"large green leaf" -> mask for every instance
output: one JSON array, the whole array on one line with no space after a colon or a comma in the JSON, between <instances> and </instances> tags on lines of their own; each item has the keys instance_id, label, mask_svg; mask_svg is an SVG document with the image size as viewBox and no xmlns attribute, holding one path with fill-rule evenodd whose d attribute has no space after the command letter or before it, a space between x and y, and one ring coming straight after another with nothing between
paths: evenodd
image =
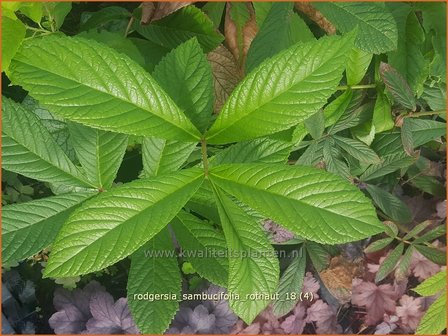
<instances>
[{"instance_id":1,"label":"large green leaf","mask_svg":"<svg viewBox=\"0 0 448 336\"><path fill-rule=\"evenodd\" d=\"M102 189L111 187L124 156L128 142L128 136L124 134L114 133L92 128L79 124L69 123L69 129L72 143L77 155L77 157L85 173L90 181L97 187Z\"/></svg>"},{"instance_id":2,"label":"large green leaf","mask_svg":"<svg viewBox=\"0 0 448 336\"><path fill-rule=\"evenodd\" d=\"M426 280L413 289L413 291L423 296L431 296L436 294L440 291L444 290L446 287L446 275L447 275L446 271L442 271L438 273L437 273Z\"/></svg>"},{"instance_id":3,"label":"large green leaf","mask_svg":"<svg viewBox=\"0 0 448 336\"><path fill-rule=\"evenodd\" d=\"M392 129L394 126L394 121L392 115L391 105L386 95L382 91L378 91L374 107L372 123L375 128L375 132L378 133Z\"/></svg>"},{"instance_id":4,"label":"large green leaf","mask_svg":"<svg viewBox=\"0 0 448 336\"><path fill-rule=\"evenodd\" d=\"M151 137L147 137L143 139L142 145L143 167L143 175L146 177L155 176L176 171L183 165L196 146L196 143L176 141L177 140L167 140Z\"/></svg>"},{"instance_id":5,"label":"large green leaf","mask_svg":"<svg viewBox=\"0 0 448 336\"><path fill-rule=\"evenodd\" d=\"M393 17L387 9L375 3L355 2L317 2L312 4L343 33L349 32L357 26L359 27L359 33L355 43L357 47L365 51L377 54L396 49L397 45L398 35L396 23Z\"/></svg>"},{"instance_id":6,"label":"large green leaf","mask_svg":"<svg viewBox=\"0 0 448 336\"><path fill-rule=\"evenodd\" d=\"M416 107L416 101L413 93L410 88L408 83L398 71L388 64L384 63L381 63L379 68L381 77L388 90L392 95L397 103L410 110L415 111Z\"/></svg>"},{"instance_id":7,"label":"large green leaf","mask_svg":"<svg viewBox=\"0 0 448 336\"><path fill-rule=\"evenodd\" d=\"M415 13L409 4L401 3L387 3L387 8L389 8L397 23L399 39L397 49L388 53L388 62L404 76L407 80L414 93L421 93L423 89L423 84L428 74L428 66L422 51L422 45L425 39L424 31Z\"/></svg>"},{"instance_id":8,"label":"large green leaf","mask_svg":"<svg viewBox=\"0 0 448 336\"><path fill-rule=\"evenodd\" d=\"M143 26L137 21L134 26L140 34L149 40L164 47L171 49L175 48L182 43L196 36L199 43L206 53L214 49L221 43L224 38L214 27L213 22L199 9L193 6L187 6L160 20L154 21L149 25Z\"/></svg>"},{"instance_id":9,"label":"large green leaf","mask_svg":"<svg viewBox=\"0 0 448 336\"><path fill-rule=\"evenodd\" d=\"M214 94L211 67L206 58L196 38L193 38L178 47L165 56L159 64L154 69L153 75L156 80L161 86L172 98L185 114L201 132L205 131L210 122L213 111Z\"/></svg>"},{"instance_id":10,"label":"large green leaf","mask_svg":"<svg viewBox=\"0 0 448 336\"><path fill-rule=\"evenodd\" d=\"M277 294L278 292L278 300L275 301L273 305L273 311L276 316L283 316L290 312L299 300L301 290L302 290L306 267L306 255L305 250L302 246L299 251L295 250L291 253L297 253L297 255L293 255L293 258L290 264L284 272L280 279Z\"/></svg>"},{"instance_id":11,"label":"large green leaf","mask_svg":"<svg viewBox=\"0 0 448 336\"><path fill-rule=\"evenodd\" d=\"M322 38L318 41L298 44L265 61L245 78L233 92L223 107L216 121L206 135L207 141L214 144L231 142L253 138L287 129L306 119L325 104L329 96L333 93L341 78L347 56L353 45L354 33L341 37L334 36Z\"/></svg>"},{"instance_id":12,"label":"large green leaf","mask_svg":"<svg viewBox=\"0 0 448 336\"><path fill-rule=\"evenodd\" d=\"M355 85L359 83L364 77L366 73L372 59L372 53L361 50L357 48L353 48L349 56L346 69L347 85Z\"/></svg>"},{"instance_id":13,"label":"large green leaf","mask_svg":"<svg viewBox=\"0 0 448 336\"><path fill-rule=\"evenodd\" d=\"M138 327L140 332L147 334L161 334L167 329L179 306L178 301L181 295L181 275L179 269L176 255L168 229L164 228L146 244L132 255L127 286L127 293L129 306L133 319ZM149 295L154 296L159 295L160 297L151 301ZM148 298L144 297L146 294Z\"/></svg>"},{"instance_id":14,"label":"large green leaf","mask_svg":"<svg viewBox=\"0 0 448 336\"><path fill-rule=\"evenodd\" d=\"M415 162L416 158L408 155L403 152L397 152L382 157L382 162L380 163L370 165L362 174L359 178L363 181L369 181L376 178L389 174L398 170L409 166Z\"/></svg>"},{"instance_id":15,"label":"large green leaf","mask_svg":"<svg viewBox=\"0 0 448 336\"><path fill-rule=\"evenodd\" d=\"M403 202L397 197L392 194L374 185L369 185L368 183L366 189L374 201L377 206L389 217L393 220L402 223L409 223L412 219L412 214L410 210L404 202Z\"/></svg>"},{"instance_id":16,"label":"large green leaf","mask_svg":"<svg viewBox=\"0 0 448 336\"><path fill-rule=\"evenodd\" d=\"M35 115L27 110L22 106L7 98L3 97L2 104L2 168L24 175L28 177L58 185L67 185L87 188L94 187L78 170L55 141L52 136Z\"/></svg>"},{"instance_id":17,"label":"large green leaf","mask_svg":"<svg viewBox=\"0 0 448 336\"><path fill-rule=\"evenodd\" d=\"M236 296L230 298L229 303L232 310L249 325L259 313L269 304L271 296L276 292L279 275L279 264L273 248L270 244L264 231L258 223L238 205L234 202L219 189L215 187L215 192L222 225L228 246L229 262L228 292Z\"/></svg>"},{"instance_id":18,"label":"large green leaf","mask_svg":"<svg viewBox=\"0 0 448 336\"><path fill-rule=\"evenodd\" d=\"M182 170L174 174L135 181L110 190L103 193L78 208L62 228L53 247L51 256L45 272L45 276L62 277L84 274L102 269L128 256L156 235L175 216L201 184L203 180L203 172L198 169Z\"/></svg>"},{"instance_id":19,"label":"large green leaf","mask_svg":"<svg viewBox=\"0 0 448 336\"><path fill-rule=\"evenodd\" d=\"M170 139L193 141L199 138L199 132L172 100L145 71L126 56L92 40L55 36L49 36L39 39L30 39L23 43L10 66L12 83L20 85L49 110L69 120L105 130L136 135L155 136Z\"/></svg>"},{"instance_id":20,"label":"large green leaf","mask_svg":"<svg viewBox=\"0 0 448 336\"><path fill-rule=\"evenodd\" d=\"M227 287L228 271L228 259L225 257L227 248L225 238L222 232L217 231L212 225L201 220L195 216L186 212L180 212L173 221L172 228L175 234L177 240L182 248L182 254L192 265L199 275L220 286Z\"/></svg>"},{"instance_id":21,"label":"large green leaf","mask_svg":"<svg viewBox=\"0 0 448 336\"><path fill-rule=\"evenodd\" d=\"M24 24L19 20L14 20L8 17L4 16L2 18L2 71L8 71L9 66L12 58L13 58L24 38L26 33L26 29Z\"/></svg>"},{"instance_id":22,"label":"large green leaf","mask_svg":"<svg viewBox=\"0 0 448 336\"><path fill-rule=\"evenodd\" d=\"M369 200L355 187L337 176L318 169L300 166L289 166L270 164L229 164L212 168L210 172L210 180L251 207L268 217L273 219L301 237L321 243L332 244L347 242L361 239L372 235L381 232L383 229Z\"/></svg>"},{"instance_id":23,"label":"large green leaf","mask_svg":"<svg viewBox=\"0 0 448 336\"><path fill-rule=\"evenodd\" d=\"M20 261L25 258L29 257L50 245L56 236L60 228L73 210L82 202L93 195L93 193L72 193L36 200L29 202L4 206L2 210L2 256L4 262L16 261Z\"/></svg>"},{"instance_id":24,"label":"large green leaf","mask_svg":"<svg viewBox=\"0 0 448 336\"><path fill-rule=\"evenodd\" d=\"M447 328L447 320L446 316L447 308L447 296L446 289L438 299L433 303L431 305L428 309L425 314L420 321L418 328L417 326L416 334L420 335L424 335L441 334L443 330Z\"/></svg>"},{"instance_id":25,"label":"large green leaf","mask_svg":"<svg viewBox=\"0 0 448 336\"><path fill-rule=\"evenodd\" d=\"M353 139L334 135L333 138L338 146L350 155L356 159L362 162L369 163L379 163L380 159L376 153L366 145L363 142Z\"/></svg>"},{"instance_id":26,"label":"large green leaf","mask_svg":"<svg viewBox=\"0 0 448 336\"><path fill-rule=\"evenodd\" d=\"M246 72L250 72L263 61L268 58L300 41L305 42L310 41L315 39L307 25L293 10L293 2L284 2L276 3L274 2L267 13L267 15L262 24L259 31L256 35L250 46L247 57L246 66Z\"/></svg>"},{"instance_id":27,"label":"large green leaf","mask_svg":"<svg viewBox=\"0 0 448 336\"><path fill-rule=\"evenodd\" d=\"M265 138L261 138L237 143L221 151L214 157L210 159L210 165L217 165L225 163L249 163L253 162L266 163L285 163L289 155L292 146L290 143L279 140Z\"/></svg>"}]
</instances>

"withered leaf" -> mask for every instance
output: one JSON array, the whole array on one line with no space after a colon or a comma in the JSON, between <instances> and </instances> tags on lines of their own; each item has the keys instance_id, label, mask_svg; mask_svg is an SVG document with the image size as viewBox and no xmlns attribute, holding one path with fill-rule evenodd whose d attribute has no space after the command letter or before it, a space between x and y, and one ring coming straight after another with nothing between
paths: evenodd
<instances>
[{"instance_id":1,"label":"withered leaf","mask_svg":"<svg viewBox=\"0 0 448 336\"><path fill-rule=\"evenodd\" d=\"M242 77L234 58L229 50L222 45L206 55L212 68L215 94L215 101L214 110L215 114L218 114L222 106Z\"/></svg>"}]
</instances>

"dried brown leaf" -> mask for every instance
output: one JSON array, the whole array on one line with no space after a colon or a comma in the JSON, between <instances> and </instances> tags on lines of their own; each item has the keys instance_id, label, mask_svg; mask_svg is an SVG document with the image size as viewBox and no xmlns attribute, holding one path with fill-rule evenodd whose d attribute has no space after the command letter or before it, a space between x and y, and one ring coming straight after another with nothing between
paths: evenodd
<instances>
[{"instance_id":1,"label":"dried brown leaf","mask_svg":"<svg viewBox=\"0 0 448 336\"><path fill-rule=\"evenodd\" d=\"M193 3L194 2L142 2L142 13L141 24L146 25L152 22L152 21L156 21L161 19L184 7Z\"/></svg>"},{"instance_id":2,"label":"dried brown leaf","mask_svg":"<svg viewBox=\"0 0 448 336\"><path fill-rule=\"evenodd\" d=\"M237 23L231 18L231 8L232 4L228 1L226 8L225 23L224 27L226 44L232 53L240 68L243 69L249 48L258 31L258 27L256 23L255 11L250 2L246 4L249 14L249 20L243 25L245 26L239 28Z\"/></svg>"},{"instance_id":3,"label":"dried brown leaf","mask_svg":"<svg viewBox=\"0 0 448 336\"><path fill-rule=\"evenodd\" d=\"M214 108L215 114L218 114L222 106L242 77L234 58L228 49L222 45L211 52L207 54L207 58L212 68L214 84L215 98L215 104Z\"/></svg>"},{"instance_id":4,"label":"dried brown leaf","mask_svg":"<svg viewBox=\"0 0 448 336\"><path fill-rule=\"evenodd\" d=\"M323 14L313 7L310 3L304 2L295 2L295 5L296 9L300 11L306 15L321 28L328 34L331 35L336 33L336 29L333 24L324 17Z\"/></svg>"}]
</instances>

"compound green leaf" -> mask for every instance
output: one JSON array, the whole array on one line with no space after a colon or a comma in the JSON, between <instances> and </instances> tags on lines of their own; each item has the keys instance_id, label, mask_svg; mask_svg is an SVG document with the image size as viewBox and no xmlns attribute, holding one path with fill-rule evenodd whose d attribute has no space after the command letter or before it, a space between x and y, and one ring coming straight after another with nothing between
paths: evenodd
<instances>
[{"instance_id":1,"label":"compound green leaf","mask_svg":"<svg viewBox=\"0 0 448 336\"><path fill-rule=\"evenodd\" d=\"M365 144L363 142L353 139L334 135L333 138L336 144L346 152L353 157L358 160L362 162L369 163L379 163L380 159L376 153Z\"/></svg>"},{"instance_id":2,"label":"compound green leaf","mask_svg":"<svg viewBox=\"0 0 448 336\"><path fill-rule=\"evenodd\" d=\"M2 71L8 71L10 63L12 59L16 53L24 38L26 33L26 29L24 24L19 20L15 20L3 15L2 20Z\"/></svg>"},{"instance_id":3,"label":"compound green leaf","mask_svg":"<svg viewBox=\"0 0 448 336\"><path fill-rule=\"evenodd\" d=\"M442 295L429 307L425 314L420 321L419 325L415 333L419 335L424 335L441 334L443 330L447 328L447 321L446 317L447 305L447 296L445 290Z\"/></svg>"},{"instance_id":4,"label":"compound green leaf","mask_svg":"<svg viewBox=\"0 0 448 336\"><path fill-rule=\"evenodd\" d=\"M386 95L378 90L374 107L373 116L372 122L376 133L380 133L392 129L394 126L394 122L392 117L392 113L391 106Z\"/></svg>"},{"instance_id":5,"label":"compound green leaf","mask_svg":"<svg viewBox=\"0 0 448 336\"><path fill-rule=\"evenodd\" d=\"M377 273L375 277L375 282L379 282L384 279L387 275L393 271L400 259L403 253L404 249L404 243L401 243L395 247L386 257L382 263L380 265Z\"/></svg>"},{"instance_id":6,"label":"compound green leaf","mask_svg":"<svg viewBox=\"0 0 448 336\"><path fill-rule=\"evenodd\" d=\"M3 168L31 178L60 185L67 185L87 188L94 187L80 172L54 140L52 136L35 115L27 110L21 105L7 98L3 97L2 104L2 166Z\"/></svg>"},{"instance_id":7,"label":"compound green leaf","mask_svg":"<svg viewBox=\"0 0 448 336\"><path fill-rule=\"evenodd\" d=\"M204 132L210 122L213 111L214 94L212 72L211 67L206 58L196 38L194 38L182 44L165 56L159 64L154 69L153 75L156 80L161 86L172 98L185 114L200 131Z\"/></svg>"},{"instance_id":8,"label":"compound green leaf","mask_svg":"<svg viewBox=\"0 0 448 336\"><path fill-rule=\"evenodd\" d=\"M419 252L426 258L431 261L439 265L446 265L446 252L443 250L437 248L424 245L415 245L415 249Z\"/></svg>"},{"instance_id":9,"label":"compound green leaf","mask_svg":"<svg viewBox=\"0 0 448 336\"><path fill-rule=\"evenodd\" d=\"M388 192L374 185L367 184L366 190L372 198L375 204L391 219L400 223L409 223L412 219L412 214L410 210L405 203L400 200L399 198Z\"/></svg>"},{"instance_id":10,"label":"compound green leaf","mask_svg":"<svg viewBox=\"0 0 448 336\"><path fill-rule=\"evenodd\" d=\"M446 124L447 123L433 120L412 118L407 118L410 119L406 121L412 133L413 145L417 147L439 138L446 135Z\"/></svg>"},{"instance_id":11,"label":"compound green leaf","mask_svg":"<svg viewBox=\"0 0 448 336\"><path fill-rule=\"evenodd\" d=\"M324 142L323 149L323 157L325 164L326 170L330 172L338 175L348 180L349 180L351 176L349 167L346 162L338 158L339 154L338 149L334 147L334 143L333 139L329 138Z\"/></svg>"},{"instance_id":12,"label":"compound green leaf","mask_svg":"<svg viewBox=\"0 0 448 336\"><path fill-rule=\"evenodd\" d=\"M222 35L216 30L212 21L198 8L194 6L187 6L160 20L155 21L148 25L144 26L137 22L134 26L137 32L149 40L162 46L171 49L175 48L182 43L187 41L194 37L196 37L204 52L209 52L216 48L224 39Z\"/></svg>"},{"instance_id":13,"label":"compound green leaf","mask_svg":"<svg viewBox=\"0 0 448 336\"><path fill-rule=\"evenodd\" d=\"M166 227L132 255L127 286L127 293L129 306L133 319L138 327L140 332L147 334L161 334L167 329L179 306L178 301L181 295L181 275L179 269L176 255L168 229ZM146 295L151 296L159 295L162 297L152 301L144 297Z\"/></svg>"},{"instance_id":14,"label":"compound green leaf","mask_svg":"<svg viewBox=\"0 0 448 336\"><path fill-rule=\"evenodd\" d=\"M436 294L440 291L444 290L446 287L446 271L441 271L431 277L427 279L412 290L422 296L431 296Z\"/></svg>"},{"instance_id":15,"label":"compound green leaf","mask_svg":"<svg viewBox=\"0 0 448 336\"><path fill-rule=\"evenodd\" d=\"M227 241L229 257L229 267L228 292L240 298L230 298L229 304L232 310L249 325L259 313L269 304L271 296L276 292L279 275L279 264L273 248L269 242L266 234L258 223L238 205L234 202L219 189L215 188L215 195L217 199L218 208L224 233Z\"/></svg>"},{"instance_id":16,"label":"compound green leaf","mask_svg":"<svg viewBox=\"0 0 448 336\"><path fill-rule=\"evenodd\" d=\"M196 147L196 143L184 142L173 140L167 140L151 137L144 137L142 144L143 168L143 175L146 177L154 176L177 171L185 162Z\"/></svg>"},{"instance_id":17,"label":"compound green leaf","mask_svg":"<svg viewBox=\"0 0 448 336\"><path fill-rule=\"evenodd\" d=\"M299 236L319 243L330 244L347 242L361 239L383 231L383 227L376 216L375 210L366 196L354 186L337 176L318 169L300 166L289 166L273 164L231 164L214 167L210 170L210 177L211 181L249 206L282 225Z\"/></svg>"},{"instance_id":18,"label":"compound green leaf","mask_svg":"<svg viewBox=\"0 0 448 336\"><path fill-rule=\"evenodd\" d=\"M109 132L96 129L79 124L69 123L68 127L70 132L70 138L77 155L79 162L82 166L83 170L87 177L94 185L100 189L109 189L114 181L119 168L122 162L128 143L128 136L124 134Z\"/></svg>"},{"instance_id":19,"label":"compound green leaf","mask_svg":"<svg viewBox=\"0 0 448 336\"><path fill-rule=\"evenodd\" d=\"M411 88L414 93L421 94L423 90L423 84L428 74L428 69L427 62L422 52L422 46L425 39L424 31L415 13L410 5L402 3L388 3L386 7L391 8L391 12L397 21L399 37L397 49L388 53L388 62L400 73L405 77Z\"/></svg>"},{"instance_id":20,"label":"compound green leaf","mask_svg":"<svg viewBox=\"0 0 448 336\"><path fill-rule=\"evenodd\" d=\"M408 155L403 152L397 152L382 157L382 162L377 164L372 164L364 171L360 177L361 181L369 181L382 176L389 174L398 170L409 166L415 162L416 158Z\"/></svg>"},{"instance_id":21,"label":"compound green leaf","mask_svg":"<svg viewBox=\"0 0 448 336\"><path fill-rule=\"evenodd\" d=\"M316 243L308 241L305 246L307 254L308 254L314 268L319 272L325 269L329 264L330 260L330 256L329 252L325 249L323 245Z\"/></svg>"},{"instance_id":22,"label":"compound green leaf","mask_svg":"<svg viewBox=\"0 0 448 336\"><path fill-rule=\"evenodd\" d=\"M413 93L410 88L409 85L400 73L395 69L388 64L384 63L380 63L380 74L382 79L388 90L392 95L396 101L398 103L404 107L411 110L411 111L415 111L416 107L416 100Z\"/></svg>"},{"instance_id":23,"label":"compound green leaf","mask_svg":"<svg viewBox=\"0 0 448 336\"><path fill-rule=\"evenodd\" d=\"M250 46L247 57L246 66L246 72L250 72L266 59L289 47L298 42L307 42L315 39L305 22L293 11L293 2L274 2L270 8L264 21Z\"/></svg>"},{"instance_id":24,"label":"compound green leaf","mask_svg":"<svg viewBox=\"0 0 448 336\"><path fill-rule=\"evenodd\" d=\"M215 284L223 287L227 287L228 273L228 260L226 256L227 247L225 238L222 232L217 231L212 225L201 220L195 216L186 212L181 211L172 222L172 228L175 234L177 240L182 248L181 256L185 257L192 265L198 274Z\"/></svg>"},{"instance_id":25,"label":"compound green leaf","mask_svg":"<svg viewBox=\"0 0 448 336\"><path fill-rule=\"evenodd\" d=\"M226 163L249 163L253 162L266 163L285 163L290 153L292 145L290 143L279 140L265 138L256 139L240 142L229 147L221 151L214 157L210 159L210 165L213 166Z\"/></svg>"},{"instance_id":26,"label":"compound green leaf","mask_svg":"<svg viewBox=\"0 0 448 336\"><path fill-rule=\"evenodd\" d=\"M297 253L286 270L285 270L280 279L277 292L278 294L278 300L275 301L273 305L273 311L276 316L280 317L289 313L299 300L305 275L306 265L306 254L303 247L301 249L297 251L293 251L293 253Z\"/></svg>"},{"instance_id":27,"label":"compound green leaf","mask_svg":"<svg viewBox=\"0 0 448 336\"><path fill-rule=\"evenodd\" d=\"M199 187L203 180L203 174L201 170L193 168L168 175L131 182L105 192L79 207L72 215L62 228L53 246L52 253L45 271L45 277L65 277L78 275L96 271L113 264L131 254L161 231L174 217Z\"/></svg>"},{"instance_id":28,"label":"compound green leaf","mask_svg":"<svg viewBox=\"0 0 448 336\"><path fill-rule=\"evenodd\" d=\"M55 36L48 36L41 39L30 39L23 43L10 66L12 83L20 85L52 112L72 121L109 131L136 135L155 136L170 139L193 141L199 138L199 132L172 100L145 71L126 56L92 40Z\"/></svg>"},{"instance_id":29,"label":"compound green leaf","mask_svg":"<svg viewBox=\"0 0 448 336\"><path fill-rule=\"evenodd\" d=\"M80 27L80 31L85 31L93 29L100 29L114 21L121 20L129 20L132 14L126 9L122 7L116 6L109 6L92 13L89 17L85 22L81 22Z\"/></svg>"},{"instance_id":30,"label":"compound green leaf","mask_svg":"<svg viewBox=\"0 0 448 336\"><path fill-rule=\"evenodd\" d=\"M339 83L348 53L352 46L354 34L352 33L341 38L335 36L322 38L318 41L298 44L265 61L247 76L237 87L224 105L218 117L206 135L207 141L213 144L227 143L254 138L288 129L306 119L324 105Z\"/></svg>"},{"instance_id":31,"label":"compound green leaf","mask_svg":"<svg viewBox=\"0 0 448 336\"><path fill-rule=\"evenodd\" d=\"M355 43L358 48L368 52L377 54L396 49L398 37L397 26L393 17L387 9L375 3L355 2L317 2L312 4L344 34L352 30L357 26L359 27L359 32Z\"/></svg>"},{"instance_id":32,"label":"compound green leaf","mask_svg":"<svg viewBox=\"0 0 448 336\"><path fill-rule=\"evenodd\" d=\"M368 52L362 50L357 48L353 48L349 56L347 63L346 69L347 85L355 85L361 82L365 75L372 59L372 53Z\"/></svg>"},{"instance_id":33,"label":"compound green leaf","mask_svg":"<svg viewBox=\"0 0 448 336\"><path fill-rule=\"evenodd\" d=\"M325 118L323 110L319 110L314 114L304 121L305 126L307 130L313 139L317 140L321 138L324 132L325 128Z\"/></svg>"},{"instance_id":34,"label":"compound green leaf","mask_svg":"<svg viewBox=\"0 0 448 336\"><path fill-rule=\"evenodd\" d=\"M52 243L62 225L75 208L81 203L95 194L93 193L72 193L21 203L4 206L2 210L2 256L4 262L16 261L20 261L35 254Z\"/></svg>"},{"instance_id":35,"label":"compound green leaf","mask_svg":"<svg viewBox=\"0 0 448 336\"><path fill-rule=\"evenodd\" d=\"M394 238L392 237L387 237L389 238L385 238L378 240L375 241L366 247L364 251L365 253L369 253L376 252L383 249L384 248L394 241Z\"/></svg>"}]
</instances>

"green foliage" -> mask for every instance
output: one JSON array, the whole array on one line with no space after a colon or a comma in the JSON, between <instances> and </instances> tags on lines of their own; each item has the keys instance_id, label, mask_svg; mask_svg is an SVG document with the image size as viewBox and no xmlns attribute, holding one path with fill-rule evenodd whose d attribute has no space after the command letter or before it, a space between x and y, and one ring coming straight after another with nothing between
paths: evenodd
<instances>
[{"instance_id":1,"label":"green foliage","mask_svg":"<svg viewBox=\"0 0 448 336\"><path fill-rule=\"evenodd\" d=\"M378 54L387 51L396 49L398 40L397 27L391 14L383 9L379 4L374 3L352 2L318 2L313 5L328 18L341 32L346 33L359 26L359 34L356 40L356 46L365 51Z\"/></svg>"},{"instance_id":2,"label":"green foliage","mask_svg":"<svg viewBox=\"0 0 448 336\"><path fill-rule=\"evenodd\" d=\"M258 29L248 51L244 70L224 45L224 4L213 3L189 5L140 25L141 9L118 5L79 14L79 5L52 3L2 3L3 69L12 86L3 85L2 123L3 201L3 256L6 262L22 261L50 246L51 250L44 277L67 278L99 271L129 257L128 300L132 315L141 333L164 333L179 307L182 280L194 287L204 279L226 288L233 296L229 307L248 324L271 302L276 315L285 316L297 302L297 295L281 301L285 293L300 293L308 266L319 272L329 265L331 246L363 239L386 232L366 248L366 252L390 250L375 279L380 282L394 271L404 277L414 251L439 264L446 263L445 253L430 243L445 234L445 226L423 222L404 233L398 229L414 220L409 209L395 193L397 189L443 197L445 189L442 178L428 172L435 161L443 159L446 125L442 110L446 107L444 5L438 4L311 3L338 29L334 36L323 36L327 28L291 3L253 3ZM273 220L296 236L290 242L272 245L261 224L264 219ZM237 27L240 48L243 28L252 14L246 4L231 4L229 14ZM438 313L446 299L443 295L432 305L418 332L439 329ZM293 259L286 265L276 256L276 249L292 251ZM174 294L165 300L138 299L138 294ZM378 218L392 220L383 226ZM178 265L189 265L183 274ZM281 300L271 300L278 293Z\"/></svg>"},{"instance_id":3,"label":"green foliage","mask_svg":"<svg viewBox=\"0 0 448 336\"><path fill-rule=\"evenodd\" d=\"M427 279L415 288L412 290L423 296L431 296L437 294L441 294L430 306L422 318L416 331L416 334L422 335L435 334L440 334L446 327L446 271L442 271Z\"/></svg>"}]
</instances>

